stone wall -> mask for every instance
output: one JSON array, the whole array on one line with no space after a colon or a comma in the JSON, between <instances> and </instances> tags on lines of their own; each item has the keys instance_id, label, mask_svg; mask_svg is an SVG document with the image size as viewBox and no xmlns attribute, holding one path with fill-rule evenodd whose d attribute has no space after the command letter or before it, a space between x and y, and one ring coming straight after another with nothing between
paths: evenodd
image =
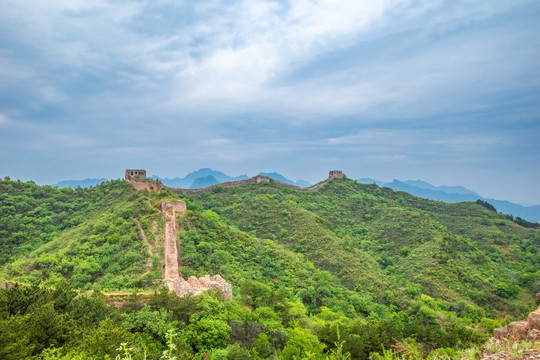
<instances>
[{"instance_id":1,"label":"stone wall","mask_svg":"<svg viewBox=\"0 0 540 360\"><path fill-rule=\"evenodd\" d=\"M184 231L178 225L176 214L185 214L187 210L185 202L175 203L162 202L158 206L162 213L163 217L163 233L164 241L163 245L164 255L163 284L173 291L181 298L189 293L197 295L206 290L221 290L224 294L225 299L232 300L232 285L227 283L220 275L211 276L207 275L198 279L192 276L187 280L181 277L179 271L180 269L178 260L181 258L181 251L178 242L177 235L179 231Z\"/></svg>"},{"instance_id":2,"label":"stone wall","mask_svg":"<svg viewBox=\"0 0 540 360\"><path fill-rule=\"evenodd\" d=\"M169 187L169 189L175 193L185 195L200 195L200 194L212 192L214 188L218 186L222 186L224 188L230 188L248 184L251 183L259 183L264 182L269 183L271 179L267 176L263 176L259 175L248 179L242 180L222 183L213 185L198 189L189 189L173 188Z\"/></svg>"},{"instance_id":3,"label":"stone wall","mask_svg":"<svg viewBox=\"0 0 540 360\"><path fill-rule=\"evenodd\" d=\"M173 210L176 212L185 213L187 210L186 204L187 203L183 202L179 204L175 204L166 202L162 202L157 206L158 210L162 211L166 211Z\"/></svg>"},{"instance_id":4,"label":"stone wall","mask_svg":"<svg viewBox=\"0 0 540 360\"><path fill-rule=\"evenodd\" d=\"M138 191L142 190L151 191L158 191L164 189L163 185L159 182L141 182L132 180L128 180L129 183Z\"/></svg>"},{"instance_id":5,"label":"stone wall","mask_svg":"<svg viewBox=\"0 0 540 360\"><path fill-rule=\"evenodd\" d=\"M329 172L329 179L341 179L343 178L343 174L342 171L338 170L333 170Z\"/></svg>"},{"instance_id":6,"label":"stone wall","mask_svg":"<svg viewBox=\"0 0 540 360\"><path fill-rule=\"evenodd\" d=\"M173 193L184 195L199 195L212 192L218 185L224 188L231 188L253 183L269 183L272 181L269 176L258 175L248 179L223 183L213 185L198 189L190 189L174 188L168 187ZM136 190L144 190L151 191L163 189L163 185L159 182L143 182L138 180L146 179L146 170L140 169L127 169L125 173L125 179L131 183ZM314 191L318 190L327 183L330 179L339 179L343 178L343 173L339 170L334 170L329 172L329 178L322 182L311 187L303 188L276 180L272 180L276 184L300 191Z\"/></svg>"},{"instance_id":7,"label":"stone wall","mask_svg":"<svg viewBox=\"0 0 540 360\"><path fill-rule=\"evenodd\" d=\"M172 192L183 195L200 195L204 193L208 193L212 192L214 188L218 186L222 186L224 188L231 188L252 183L262 183L260 182L270 183L271 179L267 176L258 175L249 179L237 181L227 182L219 184L213 185L198 189L188 189L174 188L168 187ZM282 186L292 189L300 191L316 191L323 187L331 178L328 179L310 187L303 188L276 180L273 180L273 183Z\"/></svg>"},{"instance_id":8,"label":"stone wall","mask_svg":"<svg viewBox=\"0 0 540 360\"><path fill-rule=\"evenodd\" d=\"M211 276L207 275L198 279L193 275L186 280L181 277L174 280L173 285L173 289L178 296L182 297L190 293L197 295L207 290L218 290L222 291L226 300L232 300L232 285L228 283L219 275Z\"/></svg>"}]
</instances>

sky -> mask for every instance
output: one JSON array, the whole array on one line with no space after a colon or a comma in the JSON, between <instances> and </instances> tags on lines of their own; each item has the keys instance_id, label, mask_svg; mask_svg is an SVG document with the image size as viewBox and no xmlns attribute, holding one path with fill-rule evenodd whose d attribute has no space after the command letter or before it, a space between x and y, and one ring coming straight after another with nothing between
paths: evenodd
<instances>
[{"instance_id":1,"label":"sky","mask_svg":"<svg viewBox=\"0 0 540 360\"><path fill-rule=\"evenodd\" d=\"M49 184L64 180L91 178L122 178L126 168L142 168L161 177L182 177L198 168L209 167L235 176L277 171L289 178L316 182L326 178L329 170L340 169L350 178L372 178L383 181L421 179L436 185L463 185L485 197L540 205L540 2L536 0L343 0L244 1L228 0L155 0L151 1L107 0L0 0L0 176Z\"/></svg>"}]
</instances>

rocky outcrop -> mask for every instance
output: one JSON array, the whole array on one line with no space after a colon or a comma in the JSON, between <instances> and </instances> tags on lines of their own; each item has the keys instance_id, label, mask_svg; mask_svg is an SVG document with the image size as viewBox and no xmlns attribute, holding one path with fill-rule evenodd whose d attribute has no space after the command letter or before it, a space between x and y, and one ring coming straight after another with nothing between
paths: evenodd
<instances>
[{"instance_id":1,"label":"rocky outcrop","mask_svg":"<svg viewBox=\"0 0 540 360\"><path fill-rule=\"evenodd\" d=\"M510 360L511 358L508 353L507 351L501 351L499 352L498 352L489 356L482 358L482 360Z\"/></svg>"},{"instance_id":2,"label":"rocky outcrop","mask_svg":"<svg viewBox=\"0 0 540 360\"><path fill-rule=\"evenodd\" d=\"M535 341L540 338L540 306L528 315L525 320L513 322L502 328L497 328L493 330L493 336L498 339L504 338L508 338L513 340L522 341L522 340ZM540 302L540 293L536 294L536 299Z\"/></svg>"}]
</instances>

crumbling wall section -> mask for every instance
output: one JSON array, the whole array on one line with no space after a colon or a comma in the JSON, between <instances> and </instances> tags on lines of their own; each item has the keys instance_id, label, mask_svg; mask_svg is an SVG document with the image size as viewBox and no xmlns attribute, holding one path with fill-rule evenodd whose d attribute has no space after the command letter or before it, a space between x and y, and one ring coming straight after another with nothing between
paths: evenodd
<instances>
[{"instance_id":1,"label":"crumbling wall section","mask_svg":"<svg viewBox=\"0 0 540 360\"><path fill-rule=\"evenodd\" d=\"M525 320L512 322L505 327L493 329L493 336L498 339L507 338L518 341L527 340L533 342L540 339L540 306L528 315ZM540 303L540 293L536 294L536 298Z\"/></svg>"},{"instance_id":2,"label":"crumbling wall section","mask_svg":"<svg viewBox=\"0 0 540 360\"><path fill-rule=\"evenodd\" d=\"M138 191L145 190L150 192L153 191L159 191L163 189L165 187L159 182L140 182L132 180L128 180L129 183Z\"/></svg>"},{"instance_id":3,"label":"crumbling wall section","mask_svg":"<svg viewBox=\"0 0 540 360\"><path fill-rule=\"evenodd\" d=\"M178 296L182 297L190 293L197 295L207 290L218 290L222 291L226 300L232 300L232 285L228 283L219 275L211 276L207 275L199 278L192 276L186 280L180 277L174 281L174 290Z\"/></svg>"},{"instance_id":4,"label":"crumbling wall section","mask_svg":"<svg viewBox=\"0 0 540 360\"><path fill-rule=\"evenodd\" d=\"M171 191L177 194L186 195L199 195L212 192L217 186L221 186L224 188L231 188L240 186L252 183L268 183L272 182L272 180L267 176L258 175L249 179L237 181L227 182L219 184L213 185L198 189L190 189L174 188L168 187ZM328 179L310 187L303 188L276 180L273 180L274 185L275 184L299 191L303 191L307 192L316 191L323 187L331 178Z\"/></svg>"},{"instance_id":5,"label":"crumbling wall section","mask_svg":"<svg viewBox=\"0 0 540 360\"><path fill-rule=\"evenodd\" d=\"M219 275L211 276L207 275L198 279L193 276L186 280L180 276L178 262L181 252L178 245L177 234L181 230L178 226L176 215L178 213L184 213L187 211L185 202L173 204L173 203L162 202L158 207L162 212L164 224L164 256L165 266L163 274L163 284L173 291L181 298L189 293L197 295L206 290L221 290L226 300L232 300L232 285L228 283Z\"/></svg>"}]
</instances>

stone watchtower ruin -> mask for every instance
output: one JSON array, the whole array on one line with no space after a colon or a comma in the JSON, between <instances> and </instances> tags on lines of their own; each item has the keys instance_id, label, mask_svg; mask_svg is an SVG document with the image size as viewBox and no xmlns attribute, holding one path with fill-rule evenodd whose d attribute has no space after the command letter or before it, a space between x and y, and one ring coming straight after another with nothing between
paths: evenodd
<instances>
[{"instance_id":1,"label":"stone watchtower ruin","mask_svg":"<svg viewBox=\"0 0 540 360\"><path fill-rule=\"evenodd\" d=\"M146 179L146 170L140 169L127 169L125 172L125 180L129 181L144 180Z\"/></svg>"},{"instance_id":2,"label":"stone watchtower ruin","mask_svg":"<svg viewBox=\"0 0 540 360\"><path fill-rule=\"evenodd\" d=\"M342 179L343 177L343 172L340 170L333 170L329 172L329 179Z\"/></svg>"}]
</instances>

